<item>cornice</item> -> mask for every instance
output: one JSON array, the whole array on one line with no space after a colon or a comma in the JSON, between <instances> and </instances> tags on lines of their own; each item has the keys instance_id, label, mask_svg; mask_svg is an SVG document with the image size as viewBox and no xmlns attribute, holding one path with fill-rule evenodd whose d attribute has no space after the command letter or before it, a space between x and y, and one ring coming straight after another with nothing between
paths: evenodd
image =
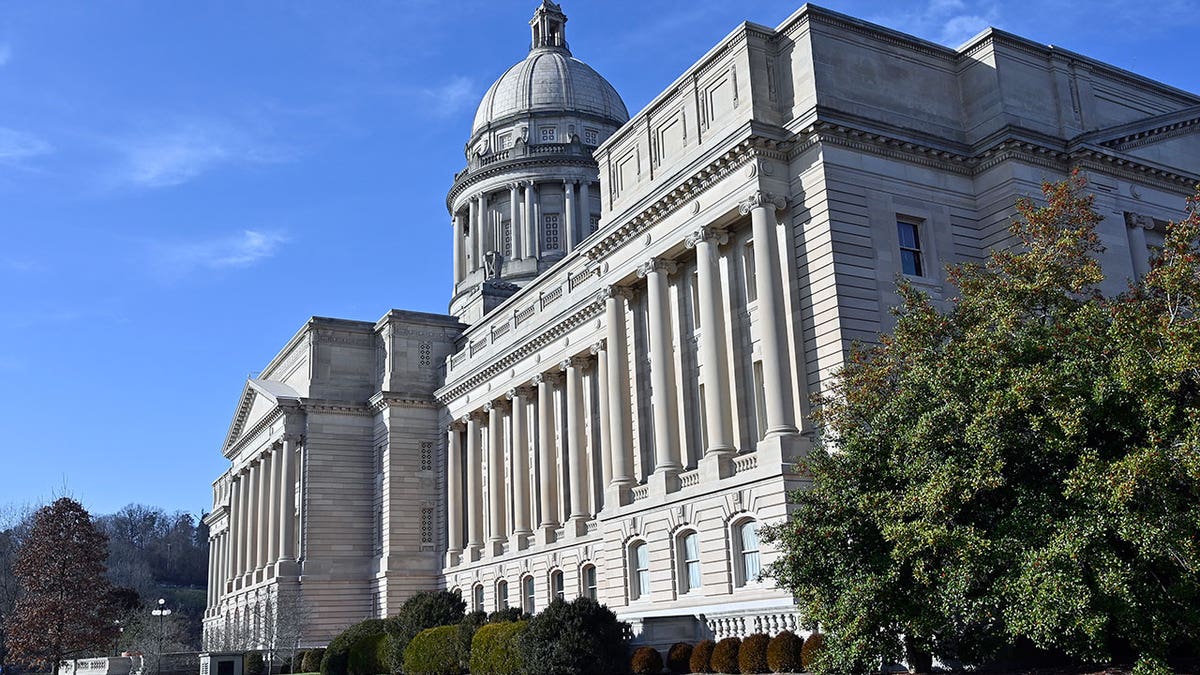
<instances>
[{"instance_id":1,"label":"cornice","mask_svg":"<svg viewBox=\"0 0 1200 675\"><path fill-rule=\"evenodd\" d=\"M252 440L256 439L262 432L284 416L289 409L277 405L248 430L243 430L236 440L226 446L223 453L226 458L232 459Z\"/></svg>"},{"instance_id":2,"label":"cornice","mask_svg":"<svg viewBox=\"0 0 1200 675\"><path fill-rule=\"evenodd\" d=\"M416 398L390 392L378 392L368 400L367 406L370 411L376 414L392 407L405 408L437 408L441 404L434 398Z\"/></svg>"},{"instance_id":3,"label":"cornice","mask_svg":"<svg viewBox=\"0 0 1200 675\"><path fill-rule=\"evenodd\" d=\"M460 176L452 186L446 197L446 208L453 214L455 200L474 185L518 169L533 168L572 167L594 169L598 175L599 165L592 154L585 155L536 155L500 161Z\"/></svg>"}]
</instances>

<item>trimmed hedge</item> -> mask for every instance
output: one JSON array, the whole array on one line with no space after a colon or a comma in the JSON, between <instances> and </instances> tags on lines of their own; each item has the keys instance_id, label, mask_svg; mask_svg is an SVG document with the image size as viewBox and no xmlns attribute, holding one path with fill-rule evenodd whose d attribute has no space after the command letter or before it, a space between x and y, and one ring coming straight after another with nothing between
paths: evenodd
<instances>
[{"instance_id":1,"label":"trimmed hedge","mask_svg":"<svg viewBox=\"0 0 1200 675\"><path fill-rule=\"evenodd\" d=\"M713 649L710 665L712 672L727 674L739 673L738 657L741 644L741 639L734 637L729 637L719 641Z\"/></svg>"},{"instance_id":2,"label":"trimmed hedge","mask_svg":"<svg viewBox=\"0 0 1200 675\"><path fill-rule=\"evenodd\" d=\"M521 657L527 675L560 675L565 672L579 675L609 675L624 671L627 665L626 646L627 625L619 621L611 610L591 598L581 597L569 602L557 598L528 622L528 628L519 641Z\"/></svg>"},{"instance_id":3,"label":"trimmed hedge","mask_svg":"<svg viewBox=\"0 0 1200 675\"><path fill-rule=\"evenodd\" d=\"M822 633L813 632L805 641L801 653L802 667L807 671L811 671L814 664L820 653L824 647L824 637Z\"/></svg>"},{"instance_id":4,"label":"trimmed hedge","mask_svg":"<svg viewBox=\"0 0 1200 675\"><path fill-rule=\"evenodd\" d=\"M766 634L756 633L748 636L743 640L738 653L738 661L740 673L745 674L761 674L770 672L767 660L768 647L770 639Z\"/></svg>"},{"instance_id":5,"label":"trimmed hedge","mask_svg":"<svg viewBox=\"0 0 1200 675\"><path fill-rule=\"evenodd\" d=\"M350 675L351 652L357 650L355 668L370 667L377 664L364 662L362 651L367 648L365 643L369 641L372 655L370 661L374 662L378 636L385 635L385 621L378 619L367 619L351 626L338 635L331 641L322 658L320 670L322 675ZM364 675L377 675L382 672L388 672L388 667L383 670L370 672ZM364 672L356 669L355 674Z\"/></svg>"},{"instance_id":6,"label":"trimmed hedge","mask_svg":"<svg viewBox=\"0 0 1200 675\"><path fill-rule=\"evenodd\" d=\"M767 654L767 662L772 673L790 673L799 672L803 666L801 654L804 640L790 631L785 630L771 639L768 645Z\"/></svg>"},{"instance_id":7,"label":"trimmed hedge","mask_svg":"<svg viewBox=\"0 0 1200 675\"><path fill-rule=\"evenodd\" d=\"M319 672L321 668L321 664L326 650L322 648L316 648L304 652L301 664L301 672L310 673Z\"/></svg>"},{"instance_id":8,"label":"trimmed hedge","mask_svg":"<svg viewBox=\"0 0 1200 675\"><path fill-rule=\"evenodd\" d=\"M470 648L470 673L477 675L518 675L523 672L520 645L521 636L528 630L528 621L490 623L479 628L474 634Z\"/></svg>"},{"instance_id":9,"label":"trimmed hedge","mask_svg":"<svg viewBox=\"0 0 1200 675\"><path fill-rule=\"evenodd\" d=\"M416 635L426 629L459 623L463 619L466 605L459 592L443 591L420 591L406 600L397 614L386 620L385 629L390 638L390 651L388 661L391 671L400 672L403 666L405 648ZM323 675L340 675L336 673L323 673Z\"/></svg>"},{"instance_id":10,"label":"trimmed hedge","mask_svg":"<svg viewBox=\"0 0 1200 675\"><path fill-rule=\"evenodd\" d=\"M716 643L710 639L705 639L695 645L692 650L689 662L689 667L692 673L712 673L711 659Z\"/></svg>"},{"instance_id":11,"label":"trimmed hedge","mask_svg":"<svg viewBox=\"0 0 1200 675\"><path fill-rule=\"evenodd\" d=\"M244 662L243 671L245 675L262 675L264 671L264 661L261 653L255 652L251 652L244 655Z\"/></svg>"},{"instance_id":12,"label":"trimmed hedge","mask_svg":"<svg viewBox=\"0 0 1200 675\"><path fill-rule=\"evenodd\" d=\"M520 607L510 607L503 610L498 610L487 615L487 623L501 623L523 621L527 621L531 616L523 611Z\"/></svg>"},{"instance_id":13,"label":"trimmed hedge","mask_svg":"<svg viewBox=\"0 0 1200 675\"><path fill-rule=\"evenodd\" d=\"M417 634L404 649L403 672L407 675L467 675L470 657L470 639L463 641L463 634L472 635L475 629L461 624L427 629Z\"/></svg>"},{"instance_id":14,"label":"trimmed hedge","mask_svg":"<svg viewBox=\"0 0 1200 675\"><path fill-rule=\"evenodd\" d=\"M635 650L631 658L630 668L633 675L659 675L663 668L663 659L657 649L647 646L642 646Z\"/></svg>"},{"instance_id":15,"label":"trimmed hedge","mask_svg":"<svg viewBox=\"0 0 1200 675\"><path fill-rule=\"evenodd\" d=\"M690 660L693 653L692 646L684 642L677 642L671 646L668 652L666 665L672 674L676 675L680 675L692 672L690 666Z\"/></svg>"}]
</instances>

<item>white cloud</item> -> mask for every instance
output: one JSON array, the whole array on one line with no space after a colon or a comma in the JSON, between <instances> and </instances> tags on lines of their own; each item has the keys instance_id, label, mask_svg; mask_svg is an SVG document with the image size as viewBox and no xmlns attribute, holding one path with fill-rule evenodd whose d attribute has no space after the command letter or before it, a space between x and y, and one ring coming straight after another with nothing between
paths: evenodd
<instances>
[{"instance_id":1,"label":"white cloud","mask_svg":"<svg viewBox=\"0 0 1200 675\"><path fill-rule=\"evenodd\" d=\"M0 43L0 67L2 67L8 63L11 59L12 53L11 45L4 43Z\"/></svg>"},{"instance_id":2,"label":"white cloud","mask_svg":"<svg viewBox=\"0 0 1200 675\"><path fill-rule=\"evenodd\" d=\"M158 131L135 136L117 143L125 157L114 178L116 183L146 188L161 188L183 184L222 165L275 163L289 160L291 153L258 140L245 132L221 123L191 122L166 131Z\"/></svg>"},{"instance_id":3,"label":"white cloud","mask_svg":"<svg viewBox=\"0 0 1200 675\"><path fill-rule=\"evenodd\" d=\"M280 246L288 241L288 237L282 231L242 230L242 232L205 240L186 242L159 243L151 246L158 268L173 276L179 276L197 269L208 269L212 270L248 267L275 255Z\"/></svg>"},{"instance_id":4,"label":"white cloud","mask_svg":"<svg viewBox=\"0 0 1200 675\"><path fill-rule=\"evenodd\" d=\"M993 22L988 18L984 16L968 14L953 15L944 22L939 40L943 44L954 46L960 45L989 27Z\"/></svg>"},{"instance_id":5,"label":"white cloud","mask_svg":"<svg viewBox=\"0 0 1200 675\"><path fill-rule=\"evenodd\" d=\"M477 103L481 95L476 89L474 79L462 76L455 76L449 81L439 87L422 89L421 94L427 103L426 110L437 116L449 116L458 112L467 106Z\"/></svg>"},{"instance_id":6,"label":"white cloud","mask_svg":"<svg viewBox=\"0 0 1200 675\"><path fill-rule=\"evenodd\" d=\"M8 128L0 127L0 163L6 163L15 164L34 157L47 154L53 151L53 147L45 141L31 134Z\"/></svg>"},{"instance_id":7,"label":"white cloud","mask_svg":"<svg viewBox=\"0 0 1200 675\"><path fill-rule=\"evenodd\" d=\"M999 18L998 4L992 0L927 0L924 5L901 14L872 17L872 21L952 47L957 47L986 28L996 24Z\"/></svg>"}]
</instances>

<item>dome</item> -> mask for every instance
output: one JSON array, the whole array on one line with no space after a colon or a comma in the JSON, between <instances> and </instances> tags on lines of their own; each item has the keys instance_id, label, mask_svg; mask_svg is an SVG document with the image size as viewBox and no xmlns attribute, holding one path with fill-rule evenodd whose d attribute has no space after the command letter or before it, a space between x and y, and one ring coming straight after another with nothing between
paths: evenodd
<instances>
[{"instance_id":1,"label":"dome","mask_svg":"<svg viewBox=\"0 0 1200 675\"><path fill-rule=\"evenodd\" d=\"M629 120L629 115L623 101L612 85L588 65L561 49L536 49L527 58L508 69L487 91L477 111L472 128L472 136L495 122L514 116L534 112L565 112L595 115L619 125Z\"/></svg>"}]
</instances>

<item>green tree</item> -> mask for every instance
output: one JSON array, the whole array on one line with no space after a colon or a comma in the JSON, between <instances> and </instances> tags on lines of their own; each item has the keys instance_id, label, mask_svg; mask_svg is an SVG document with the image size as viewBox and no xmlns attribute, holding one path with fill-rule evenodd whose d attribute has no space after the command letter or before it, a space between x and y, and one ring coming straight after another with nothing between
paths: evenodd
<instances>
[{"instance_id":1,"label":"green tree","mask_svg":"<svg viewBox=\"0 0 1200 675\"><path fill-rule=\"evenodd\" d=\"M22 592L6 622L7 643L15 658L51 668L56 675L61 661L66 657L94 651L105 653L113 635L115 611L111 601L111 588L105 576L106 538L97 528L88 512L76 501L63 497L36 512L27 536L17 552L14 571Z\"/></svg>"},{"instance_id":2,"label":"green tree","mask_svg":"<svg viewBox=\"0 0 1200 675\"><path fill-rule=\"evenodd\" d=\"M861 672L901 658L920 664L930 656L979 662L1019 637L1085 661L1102 662L1131 647L1139 656L1138 671L1160 673L1171 646L1200 636L1200 319L1195 315L1200 296L1200 216L1192 199L1187 220L1169 226L1162 254L1152 261L1152 272L1117 298L1101 297L1097 214L1079 176L1043 186L1045 205L1021 199L1011 231L1020 246L992 252L985 263L952 266L948 271L960 294L944 307L902 282L895 331L870 348L855 348L816 410L821 442L800 467L811 477L811 488L795 493L793 518L766 533L783 551L769 573L796 595L802 614L828 634L816 667L819 672Z\"/></svg>"}]
</instances>

